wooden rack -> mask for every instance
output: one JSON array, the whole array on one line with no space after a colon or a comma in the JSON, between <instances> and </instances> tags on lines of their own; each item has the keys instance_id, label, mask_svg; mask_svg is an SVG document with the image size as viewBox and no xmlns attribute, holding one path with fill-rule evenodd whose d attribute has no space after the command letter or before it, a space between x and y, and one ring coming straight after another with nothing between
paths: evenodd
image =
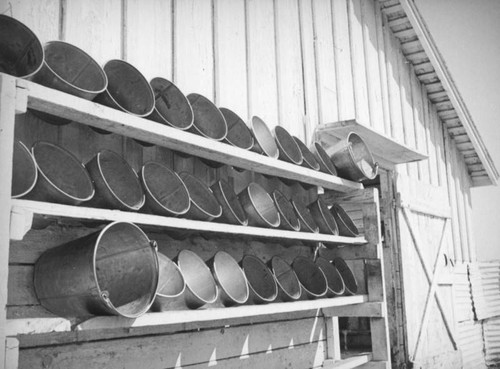
<instances>
[{"instance_id":1,"label":"wooden rack","mask_svg":"<svg viewBox=\"0 0 500 369\"><path fill-rule=\"evenodd\" d=\"M0 303L4 312L0 317L0 352L5 353L5 366L16 368L19 357L19 345L26 347L55 343L91 341L113 337L126 337L183 331L209 326L223 327L229 324L247 324L258 320L271 321L283 315L312 314L324 317L326 324L326 353L325 368L352 368L368 363L371 368L390 368L390 360L384 287L378 190L364 188L357 183L266 157L140 118L0 73L0 170L2 174L0 193ZM96 317L80 323L62 318L38 316L31 318L7 319L6 314L9 268L9 250L15 240L21 240L30 229L33 219L38 218L49 219L107 222L121 220L160 230L171 229L222 235L239 235L255 238L288 241L299 241L316 246L320 242L335 248L336 255L346 258L363 259L366 279L366 294L308 301L227 308L211 308L203 310L150 313L133 320L119 317ZM70 206L25 200L14 200L10 198L15 115L25 113L28 108L38 110L178 151L265 174L294 180L321 187L325 190L324 200L360 204L362 210L364 235L356 238L232 225L109 210ZM371 324L372 352L349 357L341 357L338 316L347 317L369 317Z\"/></svg>"}]
</instances>

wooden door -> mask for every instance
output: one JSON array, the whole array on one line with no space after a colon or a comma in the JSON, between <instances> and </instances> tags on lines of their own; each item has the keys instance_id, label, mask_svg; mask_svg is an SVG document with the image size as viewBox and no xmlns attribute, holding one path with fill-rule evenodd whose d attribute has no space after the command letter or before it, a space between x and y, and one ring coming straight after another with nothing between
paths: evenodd
<instances>
[{"instance_id":1,"label":"wooden door","mask_svg":"<svg viewBox=\"0 0 500 369\"><path fill-rule=\"evenodd\" d=\"M450 269L447 263L449 253L453 249L450 222L450 211L446 189L417 181L403 175L399 175L396 182L397 193L395 201L397 244L400 254L400 269L402 286L401 290L405 320L405 327L407 355L407 361L417 368L461 368L461 355L457 349L452 286L449 282L448 276Z\"/></svg>"}]
</instances>

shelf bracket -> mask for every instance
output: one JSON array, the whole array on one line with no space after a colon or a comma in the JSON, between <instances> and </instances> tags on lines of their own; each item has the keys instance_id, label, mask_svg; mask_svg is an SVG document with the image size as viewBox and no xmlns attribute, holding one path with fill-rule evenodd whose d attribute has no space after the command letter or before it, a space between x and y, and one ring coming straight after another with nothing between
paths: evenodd
<instances>
[{"instance_id":1,"label":"shelf bracket","mask_svg":"<svg viewBox=\"0 0 500 369\"><path fill-rule=\"evenodd\" d=\"M19 241L23 239L27 232L32 228L33 220L33 212L23 208L17 207L12 207L11 211L10 224L10 239Z\"/></svg>"}]
</instances>

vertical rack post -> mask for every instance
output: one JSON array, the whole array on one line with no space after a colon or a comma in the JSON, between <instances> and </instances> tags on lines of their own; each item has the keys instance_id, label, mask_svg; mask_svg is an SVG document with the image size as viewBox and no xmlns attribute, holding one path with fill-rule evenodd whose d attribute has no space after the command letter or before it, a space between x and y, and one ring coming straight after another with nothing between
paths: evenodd
<instances>
[{"instance_id":1,"label":"vertical rack post","mask_svg":"<svg viewBox=\"0 0 500 369\"><path fill-rule=\"evenodd\" d=\"M380 209L379 198L377 188L364 189L367 196L371 200L363 205L363 220L365 233L365 237L370 245L376 248L378 257L377 259L366 259L365 270L367 285L368 298L370 302L381 302L384 311L381 317L370 317L370 325L372 348L372 360L375 362L384 362L386 368L390 368L389 334L388 329L386 309L383 256L382 247Z\"/></svg>"},{"instance_id":2,"label":"vertical rack post","mask_svg":"<svg viewBox=\"0 0 500 369\"><path fill-rule=\"evenodd\" d=\"M13 146L14 129L16 108L16 78L9 76L0 73L0 171L1 175L0 180L0 213L0 318L0 368L6 367L6 310L8 285L9 241L11 188L12 172Z\"/></svg>"}]
</instances>

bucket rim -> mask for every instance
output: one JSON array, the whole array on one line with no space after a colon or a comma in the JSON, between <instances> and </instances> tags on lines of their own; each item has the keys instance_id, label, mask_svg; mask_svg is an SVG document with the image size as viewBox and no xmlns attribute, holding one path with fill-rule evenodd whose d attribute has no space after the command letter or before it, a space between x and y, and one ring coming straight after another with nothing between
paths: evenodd
<instances>
[{"instance_id":1,"label":"bucket rim","mask_svg":"<svg viewBox=\"0 0 500 369\"><path fill-rule=\"evenodd\" d=\"M160 116L163 121L169 125L179 130L186 131L193 127L194 121L194 112L192 107L186 95L182 92L178 86L171 81L164 77L158 76L159 77L154 77L150 79L149 83L152 89L154 95L154 90L152 84L154 80L159 80L168 82L172 86L174 87L177 92L181 95L187 104L191 113L191 119L189 124L185 127L180 127L174 124L165 118L159 111L156 107L156 99L154 96L154 106L153 110Z\"/></svg>"},{"instance_id":2,"label":"bucket rim","mask_svg":"<svg viewBox=\"0 0 500 369\"><path fill-rule=\"evenodd\" d=\"M302 293L302 286L295 272L290 264L283 258L277 255L274 255L269 262L271 267L271 272L272 272L277 284L285 294L294 300L298 300L300 297ZM298 295L291 295L282 285L274 269L274 261L278 260L284 264L286 264L289 269L290 273L291 271L295 277L294 281L295 280L298 287Z\"/></svg>"},{"instance_id":3,"label":"bucket rim","mask_svg":"<svg viewBox=\"0 0 500 369\"><path fill-rule=\"evenodd\" d=\"M40 40L36 35L30 28L20 21L13 17L9 16L5 14L0 14L0 19L3 18L7 19L15 24L17 23L20 27L30 35L34 40L38 41L37 43L41 51L42 61L37 67L35 70L25 75L15 77L23 79L28 79L32 77L37 73L38 73L43 66L45 59L45 51L42 44Z\"/></svg>"},{"instance_id":4,"label":"bucket rim","mask_svg":"<svg viewBox=\"0 0 500 369\"><path fill-rule=\"evenodd\" d=\"M104 85L101 89L97 90L90 90L84 89L75 85L59 75L47 62L47 60L44 53L44 58L43 63L60 81L74 89L84 93L88 93L97 94L104 92L107 88L108 82L108 78L102 67L99 65L95 59L82 49L70 43L63 41L57 40L53 40L45 43L43 47L45 53L45 48L51 45L56 44L61 44L67 47L72 48L76 50L84 55L88 57L91 62L99 71L99 72L104 79Z\"/></svg>"},{"instance_id":5,"label":"bucket rim","mask_svg":"<svg viewBox=\"0 0 500 369\"><path fill-rule=\"evenodd\" d=\"M304 142L297 137L296 136L292 136L295 141L297 144L302 154L303 160L301 164L302 166L306 166L313 170L318 171L320 170L320 165L314 155L307 146ZM314 163L312 163L305 157L304 152L309 153L312 157L314 161Z\"/></svg>"},{"instance_id":6,"label":"bucket rim","mask_svg":"<svg viewBox=\"0 0 500 369\"><path fill-rule=\"evenodd\" d=\"M338 226L335 220L335 219L329 210L328 207L324 201L320 198L318 198L315 202L317 205L320 213L328 228L333 235L338 235L339 233ZM326 219L325 214L326 216L331 215L331 221L332 219L335 226L334 230L330 225L330 222L327 222Z\"/></svg>"},{"instance_id":7,"label":"bucket rim","mask_svg":"<svg viewBox=\"0 0 500 369\"><path fill-rule=\"evenodd\" d=\"M320 256L316 258L315 262L321 270L322 266L317 264L320 263L325 264L325 266L328 265L334 269L342 283L342 288L340 291L336 291L331 288L330 285L328 278L325 272L323 272L325 276L326 277L328 290L332 292L334 295L338 295L338 296L342 295L345 291L345 284L341 274L333 263L327 259L323 257Z\"/></svg>"},{"instance_id":8,"label":"bucket rim","mask_svg":"<svg viewBox=\"0 0 500 369\"><path fill-rule=\"evenodd\" d=\"M219 209L217 213L212 214L203 209L195 202L194 202L187 186L185 185L188 191L191 206L194 206L205 215L209 217L218 218L222 215L222 208L215 197L212 190L199 179L195 176L188 172L184 171L178 174L184 183L185 183L184 177L188 178L192 178L202 187L209 193L217 205Z\"/></svg>"},{"instance_id":9,"label":"bucket rim","mask_svg":"<svg viewBox=\"0 0 500 369\"><path fill-rule=\"evenodd\" d=\"M22 197L27 195L35 186L37 182L38 178L38 172L39 172L36 161L34 157L28 148L22 141L18 140L17 139L14 143L15 146L16 144L20 146L22 151L26 153L29 157L33 166L35 174L35 177L33 182L27 190L20 194L14 195L10 194L12 199L22 198Z\"/></svg>"},{"instance_id":10,"label":"bucket rim","mask_svg":"<svg viewBox=\"0 0 500 369\"><path fill-rule=\"evenodd\" d=\"M199 264L198 268L201 268L209 274L206 275L210 275L210 280L213 287L214 287L215 293L213 298L208 300L201 297L190 287L186 280L186 287L197 299L201 300L204 304L208 304L213 303L218 299L218 293L217 284L214 278L210 269L205 262L199 255L192 251L187 249L183 249L178 253L177 258L177 263L184 277L184 273L182 271L182 267L179 265L180 261L180 254L187 254L192 256Z\"/></svg>"},{"instance_id":11,"label":"bucket rim","mask_svg":"<svg viewBox=\"0 0 500 369\"><path fill-rule=\"evenodd\" d=\"M156 292L156 296L158 296L168 298L176 298L181 296L185 291L186 287L186 283L184 279L184 277L181 270L180 269L177 264L168 257L162 253L158 251L158 260L160 260L160 254L163 261L164 262L166 262L174 266L174 267L181 277L183 282L183 286L181 291L175 295L171 295L163 294L159 292L159 284Z\"/></svg>"},{"instance_id":12,"label":"bucket rim","mask_svg":"<svg viewBox=\"0 0 500 369\"><path fill-rule=\"evenodd\" d=\"M209 99L203 95L198 93L193 92L187 95L187 99L192 107L191 101L188 100L190 96L196 97L196 100L200 99L211 107L214 112L217 112L220 117L224 123L224 134L219 137L212 137L207 135L199 129L194 119L194 108L193 111L193 123L190 129L194 129L199 135L208 139L218 141L222 141L226 138L228 130L227 123L224 116L220 111L218 107Z\"/></svg>"},{"instance_id":13,"label":"bucket rim","mask_svg":"<svg viewBox=\"0 0 500 369\"><path fill-rule=\"evenodd\" d=\"M265 155L274 159L278 159L279 155L279 150L273 135L270 129L263 119L256 115L253 115L250 119L249 121L252 133L254 137L254 142L256 142L260 147L262 151ZM254 126L255 126L254 122L258 122L264 129L268 135L272 140L276 148L276 152L275 153L271 153L272 155L262 146L260 141L258 135L256 135Z\"/></svg>"},{"instance_id":14,"label":"bucket rim","mask_svg":"<svg viewBox=\"0 0 500 369\"><path fill-rule=\"evenodd\" d=\"M315 228L311 228L310 224L305 220L303 216L301 211L297 208L297 204L300 203L300 205L304 207L308 212L309 210L306 205L302 203L302 202L295 199L292 199L291 202L296 212L299 219L303 221L303 222L309 230L313 233L319 233L319 228L317 224L315 224Z\"/></svg>"},{"instance_id":15,"label":"bucket rim","mask_svg":"<svg viewBox=\"0 0 500 369\"><path fill-rule=\"evenodd\" d=\"M94 197L95 193L95 187L89 173L84 165L74 154L58 145L51 143L47 141L38 141L33 144L32 149L32 154L36 164L38 170L40 174L50 185L54 189L60 194L74 201L79 201L83 202L88 201ZM76 163L82 168L85 176L88 180L90 184L91 188L91 194L84 198L78 198L74 196L63 191L50 180L40 167L36 159L35 152L35 147L40 145L46 145L51 146L67 155Z\"/></svg>"},{"instance_id":16,"label":"bucket rim","mask_svg":"<svg viewBox=\"0 0 500 369\"><path fill-rule=\"evenodd\" d=\"M228 253L224 251L220 250L220 251L216 252L213 258L213 265L215 278L219 286L224 292L228 296L235 302L239 304L244 304L248 300L250 292L249 288L249 284L245 274L241 267L239 265L237 261ZM243 278L245 287L245 298L239 300L235 298L232 294L228 292L218 277L216 258L221 255L225 255L224 256L230 259L234 266L236 266L240 273Z\"/></svg>"},{"instance_id":17,"label":"bucket rim","mask_svg":"<svg viewBox=\"0 0 500 369\"><path fill-rule=\"evenodd\" d=\"M142 187L140 182L138 176L127 161L120 155L113 151L108 149L100 150L96 155L96 162L98 167L99 173L107 189L120 204L129 209L133 211L137 211L142 208L145 202L145 196L143 190L142 193L141 199L137 205L131 206L125 203L120 199L109 185L103 172L100 160L101 156L106 154L110 154L114 156L118 159L123 163L130 169L130 172L134 174L134 178L136 179L138 187L142 190Z\"/></svg>"},{"instance_id":18,"label":"bucket rim","mask_svg":"<svg viewBox=\"0 0 500 369\"><path fill-rule=\"evenodd\" d=\"M248 222L248 217L247 215L245 219L240 219L240 217L234 212L233 207L229 205L229 202L225 192L222 186L225 185L229 187L230 187L229 183L226 181L222 179L219 180L213 185L218 187L225 202L228 206L227 207L230 211L231 213L238 221L242 226L247 226L249 221ZM246 215L246 213L240 203L240 205L244 214ZM235 193L235 195L238 202L239 202L238 197Z\"/></svg>"},{"instance_id":19,"label":"bucket rim","mask_svg":"<svg viewBox=\"0 0 500 369\"><path fill-rule=\"evenodd\" d=\"M271 297L265 297L260 294L254 289L249 281L248 282L249 289L260 299L268 303L275 301L279 293L278 286L275 276L265 263L258 257L253 255L248 254L244 255L241 261L242 269L246 277L246 273L243 264L245 259L253 259L257 261L257 263L261 265L265 271L265 273L268 273L272 278L273 283L274 291Z\"/></svg>"},{"instance_id":20,"label":"bucket rim","mask_svg":"<svg viewBox=\"0 0 500 369\"><path fill-rule=\"evenodd\" d=\"M272 197L270 195L264 188L255 182L251 182L247 187L246 190L252 206L256 213L265 223L274 228L278 228L281 223L281 217ZM253 195L252 190L254 187L257 191L262 192L267 199L272 203L277 215L277 221L272 223L263 217L261 211L255 206L256 202Z\"/></svg>"},{"instance_id":21,"label":"bucket rim","mask_svg":"<svg viewBox=\"0 0 500 369\"><path fill-rule=\"evenodd\" d=\"M228 111L228 114L232 114L238 118L239 125L243 127L247 130L250 137L251 144L247 147L244 147L236 145L228 138L229 130L229 126L228 129L228 133L225 138L224 140L226 141L233 146L236 147L246 150L250 150L253 146L255 142L255 139L250 129L243 119L236 113L232 110L228 108L224 107L219 107L219 109L224 116L226 120L226 126L227 124L227 120L224 111Z\"/></svg>"},{"instance_id":22,"label":"bucket rim","mask_svg":"<svg viewBox=\"0 0 500 369\"><path fill-rule=\"evenodd\" d=\"M349 144L348 148L350 161L352 162L354 166L367 180L371 180L375 178L378 174L377 166L378 166L375 160L371 151L365 141L359 135L354 132L349 132L346 139ZM367 173L358 166L354 159L353 145L351 139L352 137L356 138L362 144L369 156L370 164L372 168L372 174Z\"/></svg>"},{"instance_id":23,"label":"bucket rim","mask_svg":"<svg viewBox=\"0 0 500 369\"><path fill-rule=\"evenodd\" d=\"M280 224L281 226L283 220L285 221L287 225L295 231L299 231L300 229L300 223L297 216L293 206L291 203L281 191L277 189L276 188L273 192L273 196L272 196L280 216ZM278 201L278 197L280 197L287 201L291 205L291 209L297 220L297 224L295 225L291 224L288 218L289 217L284 216L284 215Z\"/></svg>"},{"instance_id":24,"label":"bucket rim","mask_svg":"<svg viewBox=\"0 0 500 369\"><path fill-rule=\"evenodd\" d=\"M292 135L283 127L278 125L273 128L274 137L280 153L281 153L292 163L296 165L302 165L304 159L303 158L302 152L296 141L294 139ZM287 140L293 144L297 149L300 156L300 160L298 161L295 160L290 156L288 151L283 147L283 143L279 138L279 131L281 131L281 134L284 134Z\"/></svg>"},{"instance_id":25,"label":"bucket rim","mask_svg":"<svg viewBox=\"0 0 500 369\"><path fill-rule=\"evenodd\" d=\"M145 190L150 196L156 204L170 213L177 215L184 215L189 211L191 203L191 199L187 188L184 182L179 175L174 171L163 164L155 161L149 161L144 163L140 170L140 174L141 174L140 178ZM182 187L183 188L188 200L188 204L185 210L179 212L168 209L161 203L158 200L152 193L146 180L145 179L145 166L156 165L161 167L169 172L176 178L177 178Z\"/></svg>"},{"instance_id":26,"label":"bucket rim","mask_svg":"<svg viewBox=\"0 0 500 369\"><path fill-rule=\"evenodd\" d=\"M121 221L116 221L107 225L100 230L95 242L95 245L93 249L92 266L94 279L98 294L104 301L109 309L121 316L128 318L136 318L142 315L150 309L155 299L158 287L159 279L159 262L156 247L153 246L150 239L140 227L133 223ZM153 283L154 287L150 297L150 300L142 310L134 314L128 314L121 312L118 308L114 306L112 302L101 288L97 275L96 260L97 262L97 252L100 242L106 231L119 224L126 224L132 227L140 233L147 241L153 253L154 265L156 270L155 277L156 280Z\"/></svg>"},{"instance_id":27,"label":"bucket rim","mask_svg":"<svg viewBox=\"0 0 500 369\"><path fill-rule=\"evenodd\" d=\"M155 104L154 93L150 84L144 76L136 67L129 63L121 59L110 59L105 62L102 68L106 74L105 68L109 63L113 63L122 64L134 70L147 87L148 93L151 99L152 103L150 109L144 113L140 114L135 113L129 110L124 108L121 104L119 104L116 100L109 92L109 77L108 80L108 85L106 89L101 93L105 93L122 111L137 117L145 117L149 115L154 109L154 102Z\"/></svg>"},{"instance_id":28,"label":"bucket rim","mask_svg":"<svg viewBox=\"0 0 500 369\"><path fill-rule=\"evenodd\" d=\"M299 280L299 282L304 291L309 294L315 297L315 298L319 298L325 295L328 291L328 282L326 277L324 273L315 263L315 262L308 258L300 255L295 257L293 263L292 261L292 266L295 272L295 266L294 268L295 263L299 261L302 262L309 264L311 266L313 266L318 269L323 277L323 279L325 283L325 289L322 293L318 294L309 290L301 281L298 275L297 276Z\"/></svg>"}]
</instances>

